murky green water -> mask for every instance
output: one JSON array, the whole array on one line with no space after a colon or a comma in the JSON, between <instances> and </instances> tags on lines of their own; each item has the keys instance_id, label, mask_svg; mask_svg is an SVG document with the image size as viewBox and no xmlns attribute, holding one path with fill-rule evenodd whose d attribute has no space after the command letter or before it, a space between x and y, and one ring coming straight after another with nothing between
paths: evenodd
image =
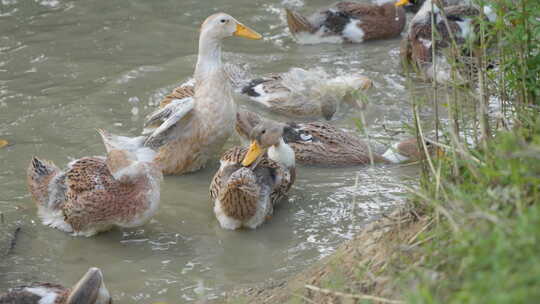
<instances>
[{"instance_id":1,"label":"murky green water","mask_svg":"<svg viewBox=\"0 0 540 304\"><path fill-rule=\"evenodd\" d=\"M0 210L6 222L0 225L0 250L5 250L7 237L18 225L22 228L14 252L0 261L0 291L19 284L37 280L72 283L90 266L102 267L107 285L117 303L183 302L205 297L212 299L233 288L267 280L285 278L329 254L339 244L350 237L367 222L400 202L404 191L402 185L417 174L417 167L376 166L342 169L300 168L289 202L281 205L271 221L255 231L230 232L221 229L214 217L208 195L210 179L217 167L217 161L201 172L180 177L167 177L162 184L162 204L156 217L148 224L137 229L115 230L90 239L76 238L41 225L25 185L25 171L32 154L50 159L62 166L72 159L83 156L103 154L104 149L95 131L98 127L122 135L138 135L143 119L169 90L192 74L196 59L198 28L205 17L217 11L226 11L266 36L264 41L230 39L224 46L226 61L249 65L255 73L282 72L294 66L306 68L320 66L332 73L360 71L375 81L376 89L369 93L371 103L366 114L372 136L387 136L382 127L397 128L411 121L404 78L398 74L398 39L355 45L298 46L286 34L281 2L276 0L173 1L119 0L76 1L56 0L0 0L0 138L6 138L15 145L0 151ZM353 129L358 113L350 112L332 123ZM308 11L324 5L327 1L317 0L303 6ZM245 107L249 102L239 96L238 102ZM235 144L238 139L232 138L229 145ZM423 112L428 115L431 109L424 108Z\"/></svg>"}]
</instances>

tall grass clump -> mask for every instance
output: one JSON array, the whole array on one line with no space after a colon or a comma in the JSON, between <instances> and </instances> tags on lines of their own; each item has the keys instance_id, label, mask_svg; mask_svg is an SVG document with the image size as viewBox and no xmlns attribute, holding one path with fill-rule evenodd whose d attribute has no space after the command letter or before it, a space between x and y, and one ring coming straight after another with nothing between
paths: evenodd
<instances>
[{"instance_id":1,"label":"tall grass clump","mask_svg":"<svg viewBox=\"0 0 540 304\"><path fill-rule=\"evenodd\" d=\"M418 238L428 240L416 249L419 257L410 271L402 275L407 283L413 282L415 288L405 288L410 303L532 303L540 300L540 0L496 0L478 2L479 6L489 4L498 15L496 22L488 22L481 15L478 19L478 37L468 45L475 68L471 70L469 89L457 85L433 84L435 101L448 107L448 117L441 118L436 110L434 116L437 127L434 143L445 151L444 156L434 159L428 158L420 186L412 195L416 210L433 219L431 228L424 231ZM417 137L425 137L422 127L425 123L418 114L418 99L411 102ZM453 65L456 71L465 69L457 59ZM454 55L463 51L455 50Z\"/></svg>"}]
</instances>

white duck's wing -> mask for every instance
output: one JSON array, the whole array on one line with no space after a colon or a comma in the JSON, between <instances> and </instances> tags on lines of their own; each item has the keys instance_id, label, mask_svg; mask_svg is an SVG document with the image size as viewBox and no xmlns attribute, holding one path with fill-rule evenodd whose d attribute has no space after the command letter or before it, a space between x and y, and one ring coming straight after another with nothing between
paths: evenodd
<instances>
[{"instance_id":1,"label":"white duck's wing","mask_svg":"<svg viewBox=\"0 0 540 304\"><path fill-rule=\"evenodd\" d=\"M170 103L150 115L147 122L145 123L145 127L155 124L156 122L163 121L146 139L144 143L145 146L155 148L160 146L169 139L170 132L174 127L178 127L182 120L186 120L189 115L188 115L194 108L195 102L193 97L187 97L189 98L178 99L174 100Z\"/></svg>"}]
</instances>

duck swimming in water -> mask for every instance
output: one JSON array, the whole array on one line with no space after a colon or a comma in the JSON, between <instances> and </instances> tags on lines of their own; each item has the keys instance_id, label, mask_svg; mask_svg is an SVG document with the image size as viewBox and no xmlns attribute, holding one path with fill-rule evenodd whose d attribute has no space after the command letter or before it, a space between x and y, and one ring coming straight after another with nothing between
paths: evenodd
<instances>
[{"instance_id":1,"label":"duck swimming in water","mask_svg":"<svg viewBox=\"0 0 540 304\"><path fill-rule=\"evenodd\" d=\"M385 39L399 36L403 29L406 22L405 11L402 7L396 7L393 0L382 0L377 4L373 4L343 1L338 2L331 6L315 13L308 18L305 17L296 12L286 9L287 24L291 33L296 39L298 43L304 44L327 43L359 43L370 40Z\"/></svg>"},{"instance_id":2,"label":"duck swimming in water","mask_svg":"<svg viewBox=\"0 0 540 304\"><path fill-rule=\"evenodd\" d=\"M188 98L185 98L184 89L177 89L162 102L163 107L151 114L145 125L147 137L144 144L158 152L154 160L165 174L182 174L198 170L207 164L209 159L219 154L223 145L232 133L235 120L236 105L233 99L230 81L222 62L221 49L223 39L234 36L244 37L250 39L262 39L261 35L250 29L228 14L222 13L216 13L205 20L201 28L198 57L194 75L195 85Z\"/></svg>"},{"instance_id":3,"label":"duck swimming in water","mask_svg":"<svg viewBox=\"0 0 540 304\"><path fill-rule=\"evenodd\" d=\"M401 42L400 55L405 68L414 67L427 80L433 79L440 83L446 83L452 81L451 70L451 61L449 55L455 56L457 60L465 64L466 68L474 68L474 63L472 59L475 55L466 47L476 43L468 43L473 39L478 39L479 24L478 19L483 9L487 21L493 22L497 18L491 7L487 6L480 8L465 0L426 0L419 11L410 22L406 36ZM432 28L431 24L432 14L435 21L435 26L437 30L436 40L432 42ZM458 55L450 52L453 40L459 49ZM395 4L399 6L408 4L410 0L400 0ZM460 74L455 78L460 82L464 81L464 75ZM437 63L435 71L433 54L434 47ZM441 7L444 8L446 19L441 12Z\"/></svg>"},{"instance_id":4,"label":"duck swimming in water","mask_svg":"<svg viewBox=\"0 0 540 304\"><path fill-rule=\"evenodd\" d=\"M82 278L71 288L67 288L57 284L47 283L34 283L29 285L17 287L2 295L0 293L0 304L112 304L112 299L105 285L101 270L97 268L90 268Z\"/></svg>"},{"instance_id":5,"label":"duck swimming in water","mask_svg":"<svg viewBox=\"0 0 540 304\"><path fill-rule=\"evenodd\" d=\"M365 91L373 86L373 82L368 78L362 75L344 75L332 77L318 69L307 70L299 68L293 68L285 73L264 75L263 77L254 79L242 88L242 93L248 96L253 101L273 112L291 117L323 117L329 121L344 103L355 105L353 94L357 91Z\"/></svg>"},{"instance_id":6,"label":"duck swimming in water","mask_svg":"<svg viewBox=\"0 0 540 304\"><path fill-rule=\"evenodd\" d=\"M293 149L283 140L283 135L287 126L273 121L261 121L251 131L249 136L251 143L249 148L235 147L226 152L221 158L221 166L213 178L210 189L210 195L214 205L214 212L220 224L223 228L232 230L244 227L253 229L259 226L272 215L275 205L287 194L295 180L295 157Z\"/></svg>"},{"instance_id":7,"label":"duck swimming in water","mask_svg":"<svg viewBox=\"0 0 540 304\"><path fill-rule=\"evenodd\" d=\"M116 226L129 228L144 225L157 211L160 198L160 182L162 178L161 171L152 161L156 154L151 148L143 147L144 137L130 138L112 135L103 130L99 130L107 151L107 156L84 157L73 161L68 164L67 170L63 171L51 162L34 157L27 170L27 182L29 190L38 208L38 214L44 225L50 226L77 236L91 236Z\"/></svg>"},{"instance_id":8,"label":"duck swimming in water","mask_svg":"<svg viewBox=\"0 0 540 304\"><path fill-rule=\"evenodd\" d=\"M300 123L289 122L284 129L283 139L294 151L297 164L308 165L337 166L348 166L370 164L368 142L360 138L350 131L339 129L329 124L320 122ZM372 156L374 163L400 163L420 160L424 158L423 151L419 149L417 139L413 138L396 143L383 154L379 154L372 150ZM246 138L252 128L265 119L250 111L238 111L236 129L242 138ZM425 142L429 152L432 152L433 148L430 142Z\"/></svg>"}]
</instances>

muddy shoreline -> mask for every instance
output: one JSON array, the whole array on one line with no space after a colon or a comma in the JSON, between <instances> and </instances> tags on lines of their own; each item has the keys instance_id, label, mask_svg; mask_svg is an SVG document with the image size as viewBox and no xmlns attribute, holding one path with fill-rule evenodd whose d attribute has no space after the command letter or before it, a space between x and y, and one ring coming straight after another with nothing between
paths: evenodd
<instances>
[{"instance_id":1,"label":"muddy shoreline","mask_svg":"<svg viewBox=\"0 0 540 304\"><path fill-rule=\"evenodd\" d=\"M397 255L403 255L407 258L414 259L414 247L418 245L417 236L429 226L427 217L418 215L409 207L402 207L383 216L379 219L367 225L350 240L341 245L334 253L305 270L285 280L277 281L270 281L251 287L239 289L229 293L226 298L225 303L255 303L259 304L276 303L355 303L361 300L370 300L376 303L401 303L399 290L391 276L392 271L399 271L400 265L395 264Z\"/></svg>"}]
</instances>

